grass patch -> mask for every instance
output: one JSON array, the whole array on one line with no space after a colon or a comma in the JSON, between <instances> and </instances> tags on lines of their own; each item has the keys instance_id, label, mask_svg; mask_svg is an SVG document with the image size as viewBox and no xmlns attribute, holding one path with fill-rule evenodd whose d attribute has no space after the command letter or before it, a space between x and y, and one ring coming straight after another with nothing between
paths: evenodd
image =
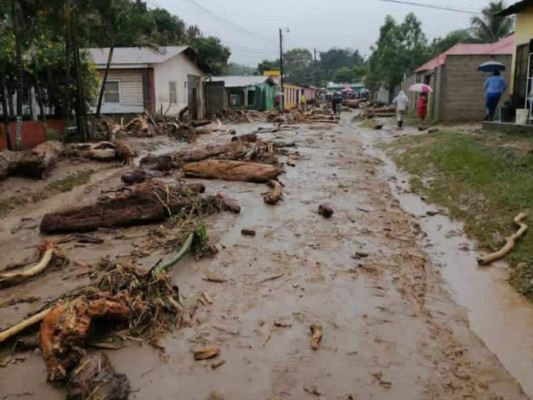
<instances>
[{"instance_id":1,"label":"grass patch","mask_svg":"<svg viewBox=\"0 0 533 400\"><path fill-rule=\"evenodd\" d=\"M6 215L11 211L23 205L27 204L28 201L26 197L22 196L11 196L1 199L0 200L0 217L4 217Z\"/></svg>"},{"instance_id":2,"label":"grass patch","mask_svg":"<svg viewBox=\"0 0 533 400\"><path fill-rule=\"evenodd\" d=\"M531 217L525 222L533 227L533 156L528 149L533 148L533 139L487 135L475 135L445 131L437 134L402 138L390 145L388 149L397 164L413 176L411 183L413 190L426 196L431 202L446 206L450 210L451 216L464 221L466 232L478 241L482 247L489 251L497 250L503 245L507 237L516 230L512 219L520 212L526 212ZM528 234L520 241L508 258L513 267L510 282L524 295L533 301L533 234Z\"/></svg>"},{"instance_id":3,"label":"grass patch","mask_svg":"<svg viewBox=\"0 0 533 400\"><path fill-rule=\"evenodd\" d=\"M45 190L50 190L56 192L67 192L78 186L83 185L88 183L94 171L90 169L75 172L70 174L66 177L60 180L53 182L47 186Z\"/></svg>"}]
</instances>

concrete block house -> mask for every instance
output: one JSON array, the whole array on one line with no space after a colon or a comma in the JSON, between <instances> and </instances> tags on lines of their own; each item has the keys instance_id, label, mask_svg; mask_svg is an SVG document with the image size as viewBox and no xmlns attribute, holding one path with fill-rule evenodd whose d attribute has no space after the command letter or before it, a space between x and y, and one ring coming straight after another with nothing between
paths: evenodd
<instances>
[{"instance_id":1,"label":"concrete block house","mask_svg":"<svg viewBox=\"0 0 533 400\"><path fill-rule=\"evenodd\" d=\"M414 109L416 102L416 94L408 92L407 88L415 83L425 83L430 85L434 91L430 96L429 107L429 119L439 122L460 121L482 121L485 115L484 104L484 83L489 75L478 71L478 66L487 61L498 61L508 67L502 76L510 83L513 48L513 35L495 43L485 44L458 44L419 67L414 74L403 81L401 87L409 96L411 109ZM502 97L502 101L508 100L508 93Z\"/></svg>"},{"instance_id":2,"label":"concrete block house","mask_svg":"<svg viewBox=\"0 0 533 400\"><path fill-rule=\"evenodd\" d=\"M168 46L157 49L142 47L114 48L111 65L105 88L102 109L102 114L127 114L142 113L145 109L151 112L162 112L170 115L177 114L184 106L189 106L189 115L194 119L204 117L204 78L210 71L208 66L198 61L196 53L189 46ZM87 49L96 65L100 80L103 76L107 63L109 48L92 48Z\"/></svg>"}]
</instances>

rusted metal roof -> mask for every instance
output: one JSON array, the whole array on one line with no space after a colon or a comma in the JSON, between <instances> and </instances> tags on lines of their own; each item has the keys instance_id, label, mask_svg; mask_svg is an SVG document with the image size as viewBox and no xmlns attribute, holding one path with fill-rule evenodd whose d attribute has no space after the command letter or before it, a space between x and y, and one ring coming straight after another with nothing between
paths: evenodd
<instances>
[{"instance_id":1,"label":"rusted metal roof","mask_svg":"<svg viewBox=\"0 0 533 400\"><path fill-rule=\"evenodd\" d=\"M441 65L445 64L446 57L449 55L512 55L514 47L514 34L494 43L470 44L461 43L454 46L453 47L430 60L418 68L415 72L421 72L434 69Z\"/></svg>"}]
</instances>

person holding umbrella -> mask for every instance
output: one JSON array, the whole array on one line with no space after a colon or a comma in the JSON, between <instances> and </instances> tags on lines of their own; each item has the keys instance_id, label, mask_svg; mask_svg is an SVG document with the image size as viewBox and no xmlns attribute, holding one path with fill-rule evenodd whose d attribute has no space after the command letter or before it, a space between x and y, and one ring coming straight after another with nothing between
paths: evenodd
<instances>
[{"instance_id":1,"label":"person holding umbrella","mask_svg":"<svg viewBox=\"0 0 533 400\"><path fill-rule=\"evenodd\" d=\"M420 131L424 130L424 122L426 118L428 110L428 94L432 92L432 88L428 85L423 83L420 83L412 85L407 89L410 91L420 93L416 105L417 115L419 122L418 128Z\"/></svg>"},{"instance_id":2,"label":"person holding umbrella","mask_svg":"<svg viewBox=\"0 0 533 400\"><path fill-rule=\"evenodd\" d=\"M494 68L493 75L486 80L484 85L485 93L485 106L486 114L485 121L493 121L499 101L502 95L507 89L507 84L504 78L500 77L500 70Z\"/></svg>"}]
</instances>

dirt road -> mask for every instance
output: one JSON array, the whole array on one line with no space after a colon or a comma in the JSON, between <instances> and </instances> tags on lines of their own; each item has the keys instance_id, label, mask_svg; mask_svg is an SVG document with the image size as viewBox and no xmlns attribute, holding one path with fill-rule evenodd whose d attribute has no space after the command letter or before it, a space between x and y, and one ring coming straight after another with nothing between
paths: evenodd
<instances>
[{"instance_id":1,"label":"dirt road","mask_svg":"<svg viewBox=\"0 0 533 400\"><path fill-rule=\"evenodd\" d=\"M213 304L198 307L193 326L183 328L161 339L162 351L134 344L124 349L108 353L117 371L127 374L133 386L131 398L200 400L222 398L229 400L272 399L527 399L521 387L470 329L465 311L455 303L445 289L439 271L420 246L420 229L417 221L401 209L388 184L378 173L379 162L364 153L359 130L346 119L331 130L310 130L303 126L296 132L283 132L283 139L297 141L300 156L281 178L285 186L283 202L274 207L264 205L260 195L266 188L262 185L208 181L208 192L226 192L239 201L243 209L240 215L221 214L211 218L210 236L224 248L216 257L197 262L189 258L171 272L187 304L192 305L203 290L213 299ZM38 354L30 354L0 371L0 398L62 399L64 394L46 383L44 363ZM38 218L45 208L54 208L54 199L47 199L43 205L10 213L0 234L0 249L9 262L21 257L20 242L29 247L40 239L33 225L20 226L21 217ZM62 271L59 279L49 274L22 287L1 293L0 302L13 295L38 295L43 299L72 284L72 271ZM104 245L88 248L66 248L71 257L89 263L106 254L114 256L130 251L136 242L109 238ZM226 362L214 370L210 362L193 361L190 349L205 341L219 343L222 349L220 358ZM15 320L36 306L23 304L18 309L0 308L1 322ZM112 186L117 173L106 170L95 175L89 185ZM78 187L73 193L60 195L62 202L76 202L96 194ZM317 350L311 350L310 326L314 324L323 327L323 338ZM325 219L315 212L320 203L330 203L335 212L331 219ZM146 232L147 227L124 229L123 236L133 238ZM227 278L226 283L214 283L204 280L208 272ZM250 238L240 235L243 228L255 229L258 235ZM147 266L159 258L160 253L142 259Z\"/></svg>"}]
</instances>

